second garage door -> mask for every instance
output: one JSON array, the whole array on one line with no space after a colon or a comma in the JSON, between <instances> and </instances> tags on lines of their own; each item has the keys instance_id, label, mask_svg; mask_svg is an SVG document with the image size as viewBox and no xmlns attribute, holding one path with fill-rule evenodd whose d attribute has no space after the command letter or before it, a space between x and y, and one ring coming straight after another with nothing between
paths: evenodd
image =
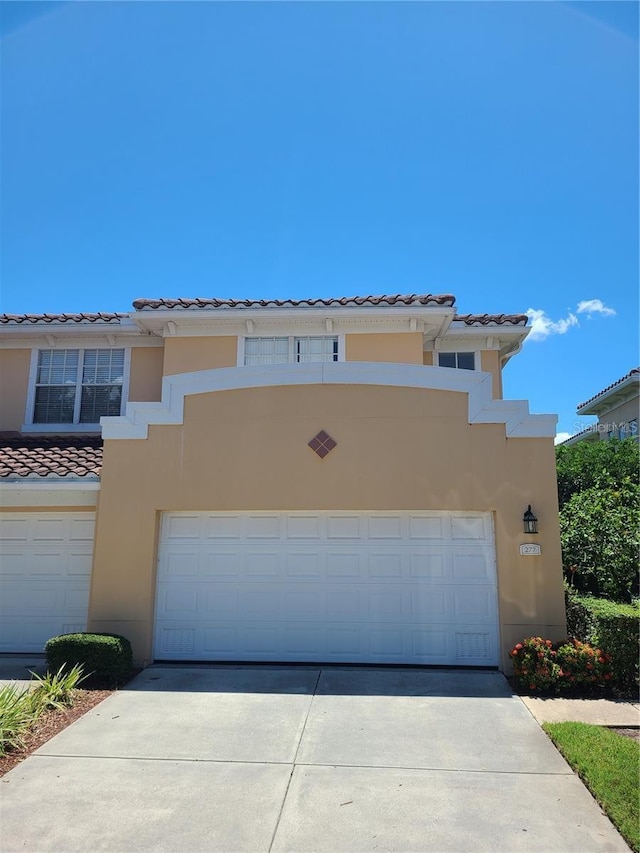
<instances>
[{"instance_id":1,"label":"second garage door","mask_svg":"<svg viewBox=\"0 0 640 853\"><path fill-rule=\"evenodd\" d=\"M188 660L494 665L498 664L498 627L495 557L492 518L487 512L360 512L235 513L173 512L163 515L159 550L155 637L155 659Z\"/></svg>"},{"instance_id":2,"label":"second garage door","mask_svg":"<svg viewBox=\"0 0 640 853\"><path fill-rule=\"evenodd\" d=\"M86 630L95 519L94 513L7 512L0 514L0 652L42 652L46 640L58 634Z\"/></svg>"}]
</instances>

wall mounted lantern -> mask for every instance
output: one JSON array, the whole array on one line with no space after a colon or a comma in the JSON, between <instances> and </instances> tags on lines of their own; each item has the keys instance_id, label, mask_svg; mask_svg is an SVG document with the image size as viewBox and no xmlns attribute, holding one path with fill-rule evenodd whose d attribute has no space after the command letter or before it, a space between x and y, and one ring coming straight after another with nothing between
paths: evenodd
<instances>
[{"instance_id":1,"label":"wall mounted lantern","mask_svg":"<svg viewBox=\"0 0 640 853\"><path fill-rule=\"evenodd\" d=\"M530 504L523 516L524 532L527 534L538 534L538 520L533 513Z\"/></svg>"}]
</instances>

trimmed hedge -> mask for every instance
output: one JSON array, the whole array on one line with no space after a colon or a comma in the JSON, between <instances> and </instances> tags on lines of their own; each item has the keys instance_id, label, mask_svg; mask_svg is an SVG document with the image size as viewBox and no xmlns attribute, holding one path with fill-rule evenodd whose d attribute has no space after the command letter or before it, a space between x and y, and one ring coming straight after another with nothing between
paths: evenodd
<instances>
[{"instance_id":1,"label":"trimmed hedge","mask_svg":"<svg viewBox=\"0 0 640 853\"><path fill-rule=\"evenodd\" d=\"M63 666L69 669L78 663L88 675L82 686L101 687L115 687L127 682L131 676L133 668L132 649L129 640L119 635L104 633L74 633L57 636L49 639L45 645L46 662L50 671L56 672Z\"/></svg>"},{"instance_id":2,"label":"trimmed hedge","mask_svg":"<svg viewBox=\"0 0 640 853\"><path fill-rule=\"evenodd\" d=\"M636 690L640 683L639 672L640 646L640 606L636 604L621 604L604 599L580 595L567 587L565 594L568 635L593 645L599 646L611 657L612 679L613 683L624 690Z\"/></svg>"}]
</instances>

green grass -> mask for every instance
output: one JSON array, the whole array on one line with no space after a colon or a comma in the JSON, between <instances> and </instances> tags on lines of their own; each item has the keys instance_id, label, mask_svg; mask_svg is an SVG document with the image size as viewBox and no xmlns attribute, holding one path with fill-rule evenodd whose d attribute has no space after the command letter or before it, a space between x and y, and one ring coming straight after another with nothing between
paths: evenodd
<instances>
[{"instance_id":1,"label":"green grass","mask_svg":"<svg viewBox=\"0 0 640 853\"><path fill-rule=\"evenodd\" d=\"M545 723L543 727L572 768L576 771L621 834L634 851L640 851L640 803L639 784L640 762L640 745L634 740L598 726L575 722Z\"/></svg>"}]
</instances>

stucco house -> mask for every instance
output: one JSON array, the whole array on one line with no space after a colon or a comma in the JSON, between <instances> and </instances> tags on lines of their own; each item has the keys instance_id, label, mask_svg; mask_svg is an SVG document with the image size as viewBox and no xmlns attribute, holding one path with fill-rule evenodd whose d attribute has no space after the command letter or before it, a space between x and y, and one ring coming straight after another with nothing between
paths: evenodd
<instances>
[{"instance_id":1,"label":"stucco house","mask_svg":"<svg viewBox=\"0 0 640 853\"><path fill-rule=\"evenodd\" d=\"M578 406L577 414L583 416L597 416L597 421L564 441L562 445L571 445L583 441L596 441L600 440L633 438L638 440L638 420L640 405L640 368L635 368Z\"/></svg>"},{"instance_id":2,"label":"stucco house","mask_svg":"<svg viewBox=\"0 0 640 853\"><path fill-rule=\"evenodd\" d=\"M155 660L278 661L508 666L510 647L532 633L559 640L565 633L554 448L556 416L530 414L525 400L502 400L502 370L528 334L526 315L459 315L452 295L388 296L309 300L138 299L129 313L5 315L0 318L2 557L0 651L38 651L50 635L83 629L122 633L131 640L140 665ZM523 515L532 504L540 532L524 533Z\"/></svg>"}]
</instances>

